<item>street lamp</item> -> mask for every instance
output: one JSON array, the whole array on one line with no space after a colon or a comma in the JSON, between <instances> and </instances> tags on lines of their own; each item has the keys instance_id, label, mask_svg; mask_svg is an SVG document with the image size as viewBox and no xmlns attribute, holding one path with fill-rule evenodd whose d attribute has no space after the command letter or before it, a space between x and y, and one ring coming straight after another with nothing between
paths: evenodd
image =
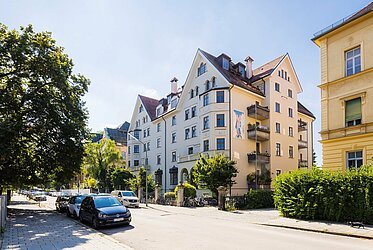
<instances>
[{"instance_id":1,"label":"street lamp","mask_svg":"<svg viewBox=\"0 0 373 250\"><path fill-rule=\"evenodd\" d=\"M131 132L140 131L142 130L140 129L136 129L133 131L128 131L127 133L134 139L143 145L145 149L145 181L146 188L145 195L145 203L147 207L148 205L148 180L147 180L148 158L147 152L148 150L145 143L140 140L133 135L132 136Z\"/></svg>"}]
</instances>

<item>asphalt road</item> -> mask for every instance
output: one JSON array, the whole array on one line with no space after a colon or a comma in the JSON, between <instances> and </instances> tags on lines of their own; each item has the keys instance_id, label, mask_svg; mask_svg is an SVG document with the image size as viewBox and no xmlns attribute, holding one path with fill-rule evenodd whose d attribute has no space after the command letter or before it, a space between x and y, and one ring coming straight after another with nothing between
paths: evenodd
<instances>
[{"instance_id":1,"label":"asphalt road","mask_svg":"<svg viewBox=\"0 0 373 250\"><path fill-rule=\"evenodd\" d=\"M133 220L130 226L126 227L102 228L100 231L135 249L258 249L262 250L269 249L283 250L300 249L304 250L311 249L325 249L329 250L333 249L344 250L366 249L373 250L373 240L369 240L324 234L295 230L269 227L251 224L237 214L228 213L212 210L208 208L200 208L192 210L185 208L176 208L171 211L167 211L158 209L144 208L139 209L131 209Z\"/></svg>"}]
</instances>

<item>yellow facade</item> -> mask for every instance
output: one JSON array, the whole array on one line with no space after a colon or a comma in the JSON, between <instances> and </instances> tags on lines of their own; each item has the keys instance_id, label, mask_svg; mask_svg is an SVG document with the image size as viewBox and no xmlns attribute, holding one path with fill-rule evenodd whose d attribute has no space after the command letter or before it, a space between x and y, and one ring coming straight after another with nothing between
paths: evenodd
<instances>
[{"instance_id":1,"label":"yellow facade","mask_svg":"<svg viewBox=\"0 0 373 250\"><path fill-rule=\"evenodd\" d=\"M314 41L320 48L321 66L321 83L319 86L321 90L321 141L323 148L323 168L334 170L347 170L349 163L349 153L359 152L362 156L361 162L364 164L368 163L372 160L373 152L373 36L373 12L370 11L356 18L347 20L339 27L324 33L315 38ZM348 102L355 99L359 99L361 108L359 122L348 123L346 107ZM349 68L347 52L360 47L360 69L349 75L347 72ZM359 64L355 62L354 67Z\"/></svg>"}]
</instances>

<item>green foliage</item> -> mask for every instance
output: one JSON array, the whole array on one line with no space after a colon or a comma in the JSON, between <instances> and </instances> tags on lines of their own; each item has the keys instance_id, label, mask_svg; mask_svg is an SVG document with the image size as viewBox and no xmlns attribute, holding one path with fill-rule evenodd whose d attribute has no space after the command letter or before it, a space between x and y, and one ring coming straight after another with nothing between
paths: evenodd
<instances>
[{"instance_id":1,"label":"green foliage","mask_svg":"<svg viewBox=\"0 0 373 250\"><path fill-rule=\"evenodd\" d=\"M109 139L101 139L98 143L94 143L90 142L85 145L85 150L84 165L89 176L92 177L98 181L98 187L102 189L105 188L111 188L111 174L116 167L120 167L122 163L123 165L122 158L120 152L116 147L114 141Z\"/></svg>"},{"instance_id":2,"label":"green foliage","mask_svg":"<svg viewBox=\"0 0 373 250\"><path fill-rule=\"evenodd\" d=\"M36 33L31 25L20 28L20 31L10 30L4 25L0 24L0 143L0 183L4 185L20 186L21 184L30 185L36 185L54 180L65 182L71 179L80 169L84 152L83 141L88 135L86 124L88 113L82 100L88 88L89 80L83 76L73 74L73 63L62 47L58 46L49 32Z\"/></svg>"},{"instance_id":3,"label":"green foliage","mask_svg":"<svg viewBox=\"0 0 373 250\"><path fill-rule=\"evenodd\" d=\"M274 196L275 204L283 216L302 219L316 219L334 221L362 221L366 223L373 223L373 165L364 166L356 170L355 169L344 172L333 172L322 170L315 168L311 171L295 171L291 173L279 175L276 179Z\"/></svg>"},{"instance_id":4,"label":"green foliage","mask_svg":"<svg viewBox=\"0 0 373 250\"><path fill-rule=\"evenodd\" d=\"M111 174L111 180L112 184L114 187L114 189L127 189L130 187L131 181L132 180L135 178L134 174L127 168L120 167L116 167L112 173Z\"/></svg>"},{"instance_id":5,"label":"green foliage","mask_svg":"<svg viewBox=\"0 0 373 250\"><path fill-rule=\"evenodd\" d=\"M247 209L252 209L269 208L274 208L273 191L269 190L256 190L250 189L245 195L245 203L244 207Z\"/></svg>"},{"instance_id":6,"label":"green foliage","mask_svg":"<svg viewBox=\"0 0 373 250\"><path fill-rule=\"evenodd\" d=\"M200 154L200 159L198 160L193 168L193 179L194 183L198 183L200 187L209 189L217 194L217 188L220 186L224 186L226 187L231 186L236 183L232 178L236 177L238 172L235 166L236 162L229 160L226 156L222 154L218 154L210 158Z\"/></svg>"},{"instance_id":7,"label":"green foliage","mask_svg":"<svg viewBox=\"0 0 373 250\"><path fill-rule=\"evenodd\" d=\"M143 189L145 193L146 185L146 181L145 177L146 175L146 171L144 167L140 167L139 172L136 178L130 181L130 185L132 190L135 191L139 189L140 187L143 188ZM154 191L155 189L155 182L151 174L150 173L147 177L148 187L148 191L149 193Z\"/></svg>"},{"instance_id":8,"label":"green foliage","mask_svg":"<svg viewBox=\"0 0 373 250\"><path fill-rule=\"evenodd\" d=\"M176 195L175 192L168 192L164 193L164 198L166 199L175 200L176 199Z\"/></svg>"},{"instance_id":9,"label":"green foliage","mask_svg":"<svg viewBox=\"0 0 373 250\"><path fill-rule=\"evenodd\" d=\"M182 184L184 188L184 197L188 197L195 198L196 196L196 187L186 182ZM180 187L176 186L174 191L175 195L176 196L177 196L178 188Z\"/></svg>"},{"instance_id":10,"label":"green foliage","mask_svg":"<svg viewBox=\"0 0 373 250\"><path fill-rule=\"evenodd\" d=\"M89 188L95 188L97 184L97 181L93 178L88 178L87 180L87 184Z\"/></svg>"}]
</instances>

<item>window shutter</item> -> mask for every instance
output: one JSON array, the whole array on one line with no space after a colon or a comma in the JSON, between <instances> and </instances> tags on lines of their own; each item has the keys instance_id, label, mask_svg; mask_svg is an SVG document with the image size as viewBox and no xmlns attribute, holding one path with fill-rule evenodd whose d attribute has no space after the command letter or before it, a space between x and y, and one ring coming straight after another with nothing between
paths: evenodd
<instances>
[{"instance_id":1,"label":"window shutter","mask_svg":"<svg viewBox=\"0 0 373 250\"><path fill-rule=\"evenodd\" d=\"M346 101L346 122L355 120L360 119L361 119L361 98L357 98L352 100Z\"/></svg>"}]
</instances>

